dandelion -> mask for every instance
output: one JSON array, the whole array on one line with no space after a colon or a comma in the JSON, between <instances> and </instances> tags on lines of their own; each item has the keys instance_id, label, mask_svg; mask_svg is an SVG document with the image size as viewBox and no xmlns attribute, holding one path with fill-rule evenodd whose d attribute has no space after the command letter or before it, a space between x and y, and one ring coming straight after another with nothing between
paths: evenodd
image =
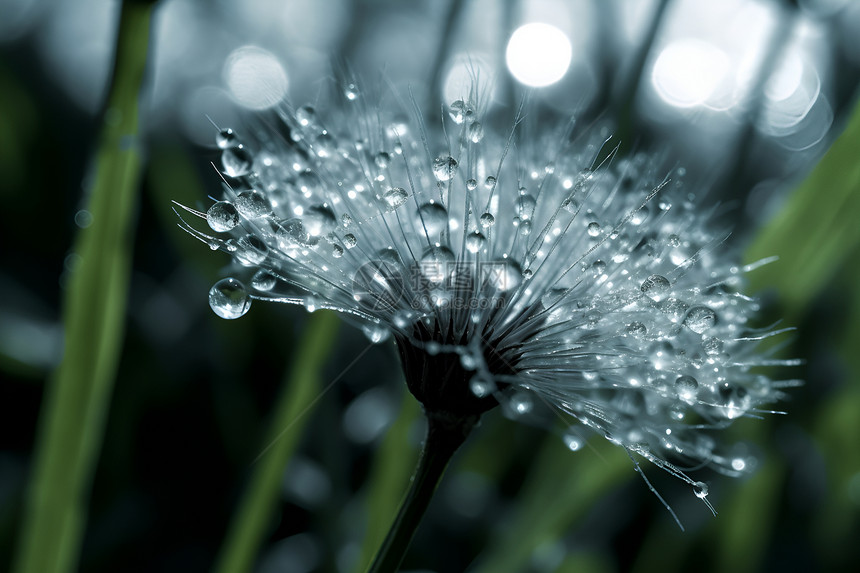
<instances>
[{"instance_id":1,"label":"dandelion","mask_svg":"<svg viewBox=\"0 0 860 573\"><path fill-rule=\"evenodd\" d=\"M211 234L182 223L184 229L214 249L231 254L239 274L213 285L208 302L219 316L236 319L248 311L252 301L276 301L338 311L361 327L375 343L394 337L410 392L421 402L430 423L425 451L411 491L374 570L396 566L406 544L448 460L484 412L500 405L511 417L534 416L538 410L556 410L569 422L563 438L571 451L582 448L588 429L687 482L706 503L707 485L688 477L680 467L706 465L735 476L753 464L722 449L712 432L779 399L792 381L772 381L755 369L776 362L758 354L756 342L774 332L753 332L748 324L759 303L740 293L744 268L732 265L723 245L726 235L713 230L678 168L667 175L655 172L661 158L649 153L617 158L600 130L575 138L574 121L530 138L517 133L523 110L503 132L483 123L484 112L476 95L446 104L441 122L426 122L417 112L411 120L395 106L370 107L363 92L348 88L344 103L325 119L310 105L281 112L276 122L258 126L246 139L227 129L218 133L225 195L204 213L186 208L207 221Z\"/></svg>"}]
</instances>

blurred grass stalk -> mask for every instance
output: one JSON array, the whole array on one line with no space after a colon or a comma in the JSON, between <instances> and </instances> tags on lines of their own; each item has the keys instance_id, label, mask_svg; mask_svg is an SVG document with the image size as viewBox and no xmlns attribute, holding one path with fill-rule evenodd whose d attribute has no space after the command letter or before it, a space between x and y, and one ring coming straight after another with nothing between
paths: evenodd
<instances>
[{"instance_id":1,"label":"blurred grass stalk","mask_svg":"<svg viewBox=\"0 0 860 573\"><path fill-rule=\"evenodd\" d=\"M323 391L321 374L332 348L341 319L338 314L330 311L319 311L314 313L303 330L300 344L296 348L282 392L274 409L266 439L229 530L215 569L220 573L233 573L253 570L258 552L270 530L270 525L276 513L284 471L298 444L304 427L311 418L309 410L315 406Z\"/></svg>"},{"instance_id":2,"label":"blurred grass stalk","mask_svg":"<svg viewBox=\"0 0 860 573\"><path fill-rule=\"evenodd\" d=\"M40 418L35 457L14 569L18 573L58 573L76 570L86 519L86 508L103 435L114 380L122 347L133 239L132 216L142 165L138 128L138 100L146 66L152 8L149 3L127 1L122 4L113 73L94 165L95 171L88 206L93 224L79 232L73 250L81 259L71 278L64 299L64 358L46 387Z\"/></svg>"}]
</instances>

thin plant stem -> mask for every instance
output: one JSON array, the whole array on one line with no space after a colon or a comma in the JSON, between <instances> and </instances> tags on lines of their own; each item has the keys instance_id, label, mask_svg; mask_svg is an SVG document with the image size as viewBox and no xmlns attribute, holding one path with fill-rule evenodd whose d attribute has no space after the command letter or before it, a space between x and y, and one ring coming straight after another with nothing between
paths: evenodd
<instances>
[{"instance_id":1,"label":"thin plant stem","mask_svg":"<svg viewBox=\"0 0 860 573\"><path fill-rule=\"evenodd\" d=\"M112 390L122 348L133 241L133 212L143 160L138 131L138 101L145 75L152 8L150 4L128 1L122 3L112 78L94 163L95 174L87 207L92 216L92 224L79 232L73 250L81 259L70 279L64 301L64 357L46 386L39 423L37 445L13 571L17 573L63 573L76 570L86 522L86 510L95 467L102 444Z\"/></svg>"},{"instance_id":2,"label":"thin plant stem","mask_svg":"<svg viewBox=\"0 0 860 573\"><path fill-rule=\"evenodd\" d=\"M464 442L478 421L478 416L455 418L448 415L427 412L428 423L426 436L418 463L409 487L395 519L385 539L367 573L393 573L397 571L407 551L413 537L440 481L452 457Z\"/></svg>"}]
</instances>

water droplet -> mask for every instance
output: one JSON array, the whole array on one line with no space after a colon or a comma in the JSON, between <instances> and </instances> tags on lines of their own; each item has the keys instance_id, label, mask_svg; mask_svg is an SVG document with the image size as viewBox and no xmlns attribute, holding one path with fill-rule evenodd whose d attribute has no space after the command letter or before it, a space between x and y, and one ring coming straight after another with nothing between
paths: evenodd
<instances>
[{"instance_id":1,"label":"water droplet","mask_svg":"<svg viewBox=\"0 0 860 573\"><path fill-rule=\"evenodd\" d=\"M532 227L531 222L526 220L519 222L518 229L519 234L523 236L528 236L531 232Z\"/></svg>"},{"instance_id":2,"label":"water droplet","mask_svg":"<svg viewBox=\"0 0 860 573\"><path fill-rule=\"evenodd\" d=\"M744 470L747 466L746 461L742 458L739 457L732 459L731 464L732 469L739 472Z\"/></svg>"},{"instance_id":3,"label":"water droplet","mask_svg":"<svg viewBox=\"0 0 860 573\"><path fill-rule=\"evenodd\" d=\"M484 131L483 127L481 123L476 121L469 126L468 131L468 135L470 140L474 143L479 143L483 139L484 135Z\"/></svg>"},{"instance_id":4,"label":"water droplet","mask_svg":"<svg viewBox=\"0 0 860 573\"><path fill-rule=\"evenodd\" d=\"M453 178L456 173L458 166L458 162L453 157L444 155L436 158L433 163L433 172L436 179L441 182L448 181Z\"/></svg>"},{"instance_id":5,"label":"water droplet","mask_svg":"<svg viewBox=\"0 0 860 573\"><path fill-rule=\"evenodd\" d=\"M463 368L468 371L474 371L478 366L478 361L475 356L468 352L463 352L460 356L460 362Z\"/></svg>"},{"instance_id":6,"label":"water droplet","mask_svg":"<svg viewBox=\"0 0 860 573\"><path fill-rule=\"evenodd\" d=\"M480 217L480 223L482 227L487 228L492 227L495 223L495 218L490 212L484 212Z\"/></svg>"},{"instance_id":7,"label":"water droplet","mask_svg":"<svg viewBox=\"0 0 860 573\"><path fill-rule=\"evenodd\" d=\"M249 234L238 239L237 244L237 250L235 256L239 263L248 266L252 266L260 264L266 259L268 251L267 245L255 235Z\"/></svg>"},{"instance_id":8,"label":"water droplet","mask_svg":"<svg viewBox=\"0 0 860 573\"><path fill-rule=\"evenodd\" d=\"M495 187L497 183L497 178L493 176L488 176L485 180L485 187L489 190L493 190Z\"/></svg>"},{"instance_id":9,"label":"water droplet","mask_svg":"<svg viewBox=\"0 0 860 573\"><path fill-rule=\"evenodd\" d=\"M416 226L419 230L419 232L426 231L426 236L431 239L438 238L438 235L447 228L448 222L448 214L446 209L441 205L437 203L426 203L417 208L417 215Z\"/></svg>"},{"instance_id":10,"label":"water droplet","mask_svg":"<svg viewBox=\"0 0 860 573\"><path fill-rule=\"evenodd\" d=\"M308 295L303 300L303 305L307 311L311 313L315 312L317 305L316 299L312 295Z\"/></svg>"},{"instance_id":11,"label":"water droplet","mask_svg":"<svg viewBox=\"0 0 860 573\"><path fill-rule=\"evenodd\" d=\"M217 232L226 232L236 227L239 223L239 215L237 209L230 203L226 201L220 201L213 204L208 210L206 214L207 222L212 229Z\"/></svg>"},{"instance_id":12,"label":"water droplet","mask_svg":"<svg viewBox=\"0 0 860 573\"><path fill-rule=\"evenodd\" d=\"M466 184L467 190L472 191L476 189L478 184L476 179L471 178L467 180Z\"/></svg>"},{"instance_id":13,"label":"water droplet","mask_svg":"<svg viewBox=\"0 0 860 573\"><path fill-rule=\"evenodd\" d=\"M725 414L728 419L737 419L746 413L752 406L752 396L742 387L733 387L727 384L718 391L725 401L723 409Z\"/></svg>"},{"instance_id":14,"label":"water droplet","mask_svg":"<svg viewBox=\"0 0 860 573\"><path fill-rule=\"evenodd\" d=\"M496 390L494 382L485 379L478 374L471 379L469 384L470 390L476 397L481 398L488 396Z\"/></svg>"},{"instance_id":15,"label":"water droplet","mask_svg":"<svg viewBox=\"0 0 860 573\"><path fill-rule=\"evenodd\" d=\"M377 154L374 159L377 166L381 169L386 169L389 165L391 158L390 154L384 151Z\"/></svg>"},{"instance_id":16,"label":"water droplet","mask_svg":"<svg viewBox=\"0 0 860 573\"><path fill-rule=\"evenodd\" d=\"M441 246L439 247L432 247L425 252L420 261L420 266L423 276L429 281L434 284L441 284L446 280L452 270L452 264L456 259L452 251L446 247Z\"/></svg>"},{"instance_id":17,"label":"water droplet","mask_svg":"<svg viewBox=\"0 0 860 573\"><path fill-rule=\"evenodd\" d=\"M357 242L356 237L352 234L345 234L343 237L343 242L347 249L350 249L356 246Z\"/></svg>"},{"instance_id":18,"label":"water droplet","mask_svg":"<svg viewBox=\"0 0 860 573\"><path fill-rule=\"evenodd\" d=\"M259 291L270 291L277 284L277 278L266 270L260 269L253 275L251 283L253 288Z\"/></svg>"},{"instance_id":19,"label":"water droplet","mask_svg":"<svg viewBox=\"0 0 860 573\"><path fill-rule=\"evenodd\" d=\"M507 405L511 412L516 415L523 415L528 413L533 409L533 404L530 396L523 392L517 392L510 397L510 401Z\"/></svg>"},{"instance_id":20,"label":"water droplet","mask_svg":"<svg viewBox=\"0 0 860 573\"><path fill-rule=\"evenodd\" d=\"M478 253L484 246L486 242L486 237L477 230L474 232L468 234L465 240L465 246L468 251L472 253Z\"/></svg>"},{"instance_id":21,"label":"water droplet","mask_svg":"<svg viewBox=\"0 0 860 573\"><path fill-rule=\"evenodd\" d=\"M571 213L577 213L580 208L580 204L576 201L569 197L561 203L562 208Z\"/></svg>"},{"instance_id":22,"label":"water droplet","mask_svg":"<svg viewBox=\"0 0 860 573\"><path fill-rule=\"evenodd\" d=\"M716 313L710 308L703 306L693 306L688 312L683 324L695 333L702 334L713 326L716 321Z\"/></svg>"},{"instance_id":23,"label":"water droplet","mask_svg":"<svg viewBox=\"0 0 860 573\"><path fill-rule=\"evenodd\" d=\"M689 308L689 305L685 302L672 296L661 303L660 306L661 311L666 314L673 323L678 323L683 319Z\"/></svg>"},{"instance_id":24,"label":"water droplet","mask_svg":"<svg viewBox=\"0 0 860 573\"><path fill-rule=\"evenodd\" d=\"M680 399L686 402L691 403L696 400L698 392L698 382L694 377L687 375L682 375L675 380L675 389Z\"/></svg>"},{"instance_id":25,"label":"water droplet","mask_svg":"<svg viewBox=\"0 0 860 573\"><path fill-rule=\"evenodd\" d=\"M340 258L343 256L344 250L340 245L336 244L332 245L331 253L334 258Z\"/></svg>"},{"instance_id":26,"label":"water droplet","mask_svg":"<svg viewBox=\"0 0 860 573\"><path fill-rule=\"evenodd\" d=\"M715 337L708 337L703 340L703 347L707 355L712 356L718 355L723 352L724 346L723 342L719 339Z\"/></svg>"},{"instance_id":27,"label":"water droplet","mask_svg":"<svg viewBox=\"0 0 860 573\"><path fill-rule=\"evenodd\" d=\"M599 277L605 273L607 266L605 262L601 260L596 260L592 265L592 270L595 277Z\"/></svg>"},{"instance_id":28,"label":"water droplet","mask_svg":"<svg viewBox=\"0 0 860 573\"><path fill-rule=\"evenodd\" d=\"M673 247L678 247L681 245L681 241L678 235L674 234L672 234L668 236L668 242L669 246Z\"/></svg>"},{"instance_id":29,"label":"water droplet","mask_svg":"<svg viewBox=\"0 0 860 573\"><path fill-rule=\"evenodd\" d=\"M516 262L507 259L501 261L489 262L482 265L482 269L487 275L487 280L490 285L496 289L503 292L509 291L517 287L522 282L522 271L520 267Z\"/></svg>"},{"instance_id":30,"label":"water droplet","mask_svg":"<svg viewBox=\"0 0 860 573\"><path fill-rule=\"evenodd\" d=\"M474 112L472 106L468 103L461 100L456 100L449 105L449 115L456 124L461 124L465 121L470 120Z\"/></svg>"},{"instance_id":31,"label":"water droplet","mask_svg":"<svg viewBox=\"0 0 860 573\"><path fill-rule=\"evenodd\" d=\"M709 488L707 484L700 481L693 484L695 494L698 498L703 499L707 497L709 492Z\"/></svg>"},{"instance_id":32,"label":"water droplet","mask_svg":"<svg viewBox=\"0 0 860 573\"><path fill-rule=\"evenodd\" d=\"M296 119L301 126L304 127L310 126L316 122L316 112L314 108L310 105L306 105L301 107L296 110Z\"/></svg>"},{"instance_id":33,"label":"water droplet","mask_svg":"<svg viewBox=\"0 0 860 573\"><path fill-rule=\"evenodd\" d=\"M216 135L216 143L219 148L223 150L235 146L239 144L238 138L232 129L227 128L219 131Z\"/></svg>"},{"instance_id":34,"label":"water droplet","mask_svg":"<svg viewBox=\"0 0 860 573\"><path fill-rule=\"evenodd\" d=\"M329 207L325 205L313 205L306 209L302 220L306 231L310 236L317 237L325 235L334 230L337 225L337 220L335 215Z\"/></svg>"},{"instance_id":35,"label":"water droplet","mask_svg":"<svg viewBox=\"0 0 860 573\"><path fill-rule=\"evenodd\" d=\"M407 201L408 195L405 189L396 187L387 191L383 196L384 201L390 208L395 209L401 206Z\"/></svg>"},{"instance_id":36,"label":"water droplet","mask_svg":"<svg viewBox=\"0 0 860 573\"><path fill-rule=\"evenodd\" d=\"M235 177L240 177L248 174L253 163L253 156L242 144L237 145L223 150L221 158L222 164L224 171L228 176Z\"/></svg>"},{"instance_id":37,"label":"water droplet","mask_svg":"<svg viewBox=\"0 0 860 573\"><path fill-rule=\"evenodd\" d=\"M516 208L517 214L522 221L527 221L531 219L534 213L536 202L535 198L529 194L523 194L518 198Z\"/></svg>"},{"instance_id":38,"label":"water droplet","mask_svg":"<svg viewBox=\"0 0 860 573\"><path fill-rule=\"evenodd\" d=\"M589 236L593 237L597 237L601 231L601 227L599 223L595 222L590 222L587 227L587 232Z\"/></svg>"},{"instance_id":39,"label":"water droplet","mask_svg":"<svg viewBox=\"0 0 860 573\"><path fill-rule=\"evenodd\" d=\"M390 335L390 331L385 326L373 324L370 324L362 326L362 330L365 335L372 343L377 344L387 340Z\"/></svg>"},{"instance_id":40,"label":"water droplet","mask_svg":"<svg viewBox=\"0 0 860 573\"><path fill-rule=\"evenodd\" d=\"M287 248L295 245L310 246L313 242L301 219L297 218L292 218L281 222L276 232L278 238L282 248Z\"/></svg>"},{"instance_id":41,"label":"water droplet","mask_svg":"<svg viewBox=\"0 0 860 573\"><path fill-rule=\"evenodd\" d=\"M575 452L581 449L585 444L585 440L578 435L575 431L571 430L563 434L563 440L568 449Z\"/></svg>"},{"instance_id":42,"label":"water droplet","mask_svg":"<svg viewBox=\"0 0 860 573\"><path fill-rule=\"evenodd\" d=\"M642 336L647 333L647 329L644 323L636 321L629 323L626 327L626 333L636 336Z\"/></svg>"},{"instance_id":43,"label":"water droplet","mask_svg":"<svg viewBox=\"0 0 860 573\"><path fill-rule=\"evenodd\" d=\"M661 275L654 274L645 279L642 283L640 288L641 292L653 300L658 302L664 300L668 294L671 286L669 281Z\"/></svg>"},{"instance_id":44,"label":"water droplet","mask_svg":"<svg viewBox=\"0 0 860 573\"><path fill-rule=\"evenodd\" d=\"M245 287L241 282L233 278L226 278L217 282L209 291L209 304L215 314L222 318L229 319L235 319L244 315L249 309L251 305L251 300Z\"/></svg>"},{"instance_id":45,"label":"water droplet","mask_svg":"<svg viewBox=\"0 0 860 573\"><path fill-rule=\"evenodd\" d=\"M359 97L360 93L358 88L355 83L348 83L344 88L344 96L350 101L355 101Z\"/></svg>"},{"instance_id":46,"label":"water droplet","mask_svg":"<svg viewBox=\"0 0 860 573\"><path fill-rule=\"evenodd\" d=\"M235 201L235 205L240 214L247 219L255 219L267 216L272 213L271 205L268 199L263 194L253 190L239 192Z\"/></svg>"}]
</instances>

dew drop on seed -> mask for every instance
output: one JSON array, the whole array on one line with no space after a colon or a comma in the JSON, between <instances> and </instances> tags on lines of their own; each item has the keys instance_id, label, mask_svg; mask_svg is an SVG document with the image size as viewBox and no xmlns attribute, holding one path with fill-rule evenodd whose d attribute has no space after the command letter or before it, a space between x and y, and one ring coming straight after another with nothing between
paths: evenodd
<instances>
[{"instance_id":1,"label":"dew drop on seed","mask_svg":"<svg viewBox=\"0 0 860 573\"><path fill-rule=\"evenodd\" d=\"M358 88L355 83L348 83L344 88L344 95L348 101L355 101L359 97L360 93Z\"/></svg>"},{"instance_id":2,"label":"dew drop on seed","mask_svg":"<svg viewBox=\"0 0 860 573\"><path fill-rule=\"evenodd\" d=\"M716 313L710 308L703 306L694 306L689 310L683 323L686 326L695 333L701 334L710 329L716 323Z\"/></svg>"},{"instance_id":3,"label":"dew drop on seed","mask_svg":"<svg viewBox=\"0 0 860 573\"><path fill-rule=\"evenodd\" d=\"M404 204L407 201L408 195L404 188L395 187L385 192L383 196L384 201L390 208L394 209Z\"/></svg>"},{"instance_id":4,"label":"dew drop on seed","mask_svg":"<svg viewBox=\"0 0 860 573\"><path fill-rule=\"evenodd\" d=\"M601 230L601 226L596 222L590 222L587 227L587 231L588 235L592 237L596 237L600 234Z\"/></svg>"},{"instance_id":5,"label":"dew drop on seed","mask_svg":"<svg viewBox=\"0 0 860 573\"><path fill-rule=\"evenodd\" d=\"M482 227L487 228L492 227L495 223L495 218L490 212L484 212L480 217L480 223Z\"/></svg>"},{"instance_id":6,"label":"dew drop on seed","mask_svg":"<svg viewBox=\"0 0 860 573\"><path fill-rule=\"evenodd\" d=\"M271 290L277 284L277 278L266 270L260 269L253 275L251 283L252 287L256 290L266 292Z\"/></svg>"},{"instance_id":7,"label":"dew drop on seed","mask_svg":"<svg viewBox=\"0 0 860 573\"><path fill-rule=\"evenodd\" d=\"M707 497L709 492L709 488L707 484L703 482L696 482L693 484L695 496L699 498L703 499Z\"/></svg>"},{"instance_id":8,"label":"dew drop on seed","mask_svg":"<svg viewBox=\"0 0 860 573\"><path fill-rule=\"evenodd\" d=\"M311 238L304 225L301 219L297 218L292 218L282 222L276 233L281 244L285 247L296 245L307 245L311 242Z\"/></svg>"},{"instance_id":9,"label":"dew drop on seed","mask_svg":"<svg viewBox=\"0 0 860 573\"><path fill-rule=\"evenodd\" d=\"M629 323L626 327L626 333L636 336L642 336L647 333L647 329L644 323L636 321Z\"/></svg>"},{"instance_id":10,"label":"dew drop on seed","mask_svg":"<svg viewBox=\"0 0 860 573\"><path fill-rule=\"evenodd\" d=\"M419 230L419 232L426 231L426 236L430 238L437 238L438 235L447 228L448 220L448 214L446 209L441 205L437 203L425 203L418 208L416 212L416 226Z\"/></svg>"},{"instance_id":11,"label":"dew drop on seed","mask_svg":"<svg viewBox=\"0 0 860 573\"><path fill-rule=\"evenodd\" d=\"M478 361L475 356L468 352L463 352L465 353L460 354L460 361L461 365L465 370L469 371L473 371L477 369L478 365Z\"/></svg>"},{"instance_id":12,"label":"dew drop on seed","mask_svg":"<svg viewBox=\"0 0 860 573\"><path fill-rule=\"evenodd\" d=\"M580 206L578 202L568 197L561 204L562 208L571 213L575 214L579 210Z\"/></svg>"},{"instance_id":13,"label":"dew drop on seed","mask_svg":"<svg viewBox=\"0 0 860 573\"><path fill-rule=\"evenodd\" d=\"M432 247L425 252L420 261L420 266L423 276L429 281L434 284L440 284L444 282L451 272L451 267L456 258L451 250L443 246L438 247Z\"/></svg>"},{"instance_id":14,"label":"dew drop on seed","mask_svg":"<svg viewBox=\"0 0 860 573\"><path fill-rule=\"evenodd\" d=\"M522 271L520 267L516 262L509 260L503 260L483 264L482 270L487 274L487 282L496 289L502 292L509 291L517 287L522 282Z\"/></svg>"},{"instance_id":15,"label":"dew drop on seed","mask_svg":"<svg viewBox=\"0 0 860 573\"><path fill-rule=\"evenodd\" d=\"M341 216L341 224L344 228L348 228L352 223L353 221L352 217L348 214L344 212Z\"/></svg>"},{"instance_id":16,"label":"dew drop on seed","mask_svg":"<svg viewBox=\"0 0 860 573\"><path fill-rule=\"evenodd\" d=\"M478 184L476 179L471 178L466 181L466 186L469 191L474 191L477 187Z\"/></svg>"},{"instance_id":17,"label":"dew drop on seed","mask_svg":"<svg viewBox=\"0 0 860 573\"><path fill-rule=\"evenodd\" d=\"M684 318L690 306L685 302L677 298L671 297L662 302L660 306L661 311L668 316L668 317L674 324L679 322Z\"/></svg>"},{"instance_id":18,"label":"dew drop on seed","mask_svg":"<svg viewBox=\"0 0 860 573\"><path fill-rule=\"evenodd\" d=\"M325 205L313 205L306 209L303 216L303 222L305 229L310 236L316 237L326 235L335 229L337 225L337 220L335 215L330 208Z\"/></svg>"},{"instance_id":19,"label":"dew drop on seed","mask_svg":"<svg viewBox=\"0 0 860 573\"><path fill-rule=\"evenodd\" d=\"M209 304L215 314L222 318L229 319L235 319L244 315L249 309L251 305L251 300L245 287L241 282L233 278L226 278L217 282L209 291Z\"/></svg>"},{"instance_id":20,"label":"dew drop on seed","mask_svg":"<svg viewBox=\"0 0 860 573\"><path fill-rule=\"evenodd\" d=\"M331 253L332 257L336 258L340 258L343 256L344 250L340 245L335 244L333 245L332 246Z\"/></svg>"},{"instance_id":21,"label":"dew drop on seed","mask_svg":"<svg viewBox=\"0 0 860 573\"><path fill-rule=\"evenodd\" d=\"M534 213L536 202L535 198L529 194L523 194L518 198L516 208L517 214L522 221L527 221L531 219Z\"/></svg>"},{"instance_id":22,"label":"dew drop on seed","mask_svg":"<svg viewBox=\"0 0 860 573\"><path fill-rule=\"evenodd\" d=\"M531 232L531 221L526 220L520 222L518 226L518 231L520 235L524 236L528 236Z\"/></svg>"},{"instance_id":23,"label":"dew drop on seed","mask_svg":"<svg viewBox=\"0 0 860 573\"><path fill-rule=\"evenodd\" d=\"M248 174L253 163L253 155L242 145L240 144L223 150L221 158L224 171L228 176L235 177L240 177Z\"/></svg>"},{"instance_id":24,"label":"dew drop on seed","mask_svg":"<svg viewBox=\"0 0 860 573\"><path fill-rule=\"evenodd\" d=\"M216 143L219 148L223 150L235 146L239 144L238 138L232 129L227 128L220 131L216 134Z\"/></svg>"},{"instance_id":25,"label":"dew drop on seed","mask_svg":"<svg viewBox=\"0 0 860 573\"><path fill-rule=\"evenodd\" d=\"M710 356L714 356L719 354L723 352L724 346L723 342L719 338L713 337L708 337L703 340L703 347L706 354Z\"/></svg>"},{"instance_id":26,"label":"dew drop on seed","mask_svg":"<svg viewBox=\"0 0 860 573\"><path fill-rule=\"evenodd\" d=\"M456 173L458 167L458 163L452 156L438 156L433 163L433 172L436 179L441 182L448 181L452 179Z\"/></svg>"},{"instance_id":27,"label":"dew drop on seed","mask_svg":"<svg viewBox=\"0 0 860 573\"><path fill-rule=\"evenodd\" d=\"M478 231L468 234L465 241L465 246L468 251L472 253L477 253L482 250L486 242L485 236Z\"/></svg>"},{"instance_id":28,"label":"dew drop on seed","mask_svg":"<svg viewBox=\"0 0 860 573\"><path fill-rule=\"evenodd\" d=\"M479 143L483 139L484 135L484 131L483 127L481 123L477 121L468 126L468 135L470 140L474 143Z\"/></svg>"},{"instance_id":29,"label":"dew drop on seed","mask_svg":"<svg viewBox=\"0 0 860 573\"><path fill-rule=\"evenodd\" d=\"M562 438L564 442L568 449L574 452L580 450L584 446L585 442L578 434L572 431L568 431L570 432L565 433Z\"/></svg>"},{"instance_id":30,"label":"dew drop on seed","mask_svg":"<svg viewBox=\"0 0 860 573\"><path fill-rule=\"evenodd\" d=\"M353 234L349 233L343 236L343 242L347 249L350 249L356 246L357 242L356 238Z\"/></svg>"},{"instance_id":31,"label":"dew drop on seed","mask_svg":"<svg viewBox=\"0 0 860 573\"><path fill-rule=\"evenodd\" d=\"M252 266L260 264L266 259L268 252L268 247L261 239L254 235L248 234L238 239L237 244L236 258L240 264L247 266Z\"/></svg>"},{"instance_id":32,"label":"dew drop on seed","mask_svg":"<svg viewBox=\"0 0 860 573\"><path fill-rule=\"evenodd\" d=\"M678 235L674 234L672 234L668 236L668 242L669 246L673 247L678 247L681 245L681 241Z\"/></svg>"},{"instance_id":33,"label":"dew drop on seed","mask_svg":"<svg viewBox=\"0 0 860 573\"><path fill-rule=\"evenodd\" d=\"M390 335L390 331L384 326L373 324L370 324L362 326L362 331L365 335L372 343L377 344L386 340Z\"/></svg>"},{"instance_id":34,"label":"dew drop on seed","mask_svg":"<svg viewBox=\"0 0 860 573\"><path fill-rule=\"evenodd\" d=\"M471 379L469 384L470 390L476 397L481 398L488 396L495 391L495 384L491 381L487 380L480 376L476 375Z\"/></svg>"},{"instance_id":35,"label":"dew drop on seed","mask_svg":"<svg viewBox=\"0 0 860 573\"><path fill-rule=\"evenodd\" d=\"M696 399L698 391L698 382L694 377L687 375L682 375L675 380L675 389L680 399L684 400L686 402L691 402Z\"/></svg>"},{"instance_id":36,"label":"dew drop on seed","mask_svg":"<svg viewBox=\"0 0 860 573\"><path fill-rule=\"evenodd\" d=\"M208 210L206 214L206 219L211 229L217 232L226 232L236 227L239 223L239 215L237 210L234 205L226 201L220 201L213 204Z\"/></svg>"},{"instance_id":37,"label":"dew drop on seed","mask_svg":"<svg viewBox=\"0 0 860 573\"><path fill-rule=\"evenodd\" d=\"M520 392L511 396L508 405L512 413L519 415L523 415L528 413L532 410L533 406L530 396L522 392Z\"/></svg>"},{"instance_id":38,"label":"dew drop on seed","mask_svg":"<svg viewBox=\"0 0 860 573\"><path fill-rule=\"evenodd\" d=\"M296 119L302 127L306 127L312 125L316 122L316 111L312 106L306 105L301 107L296 110Z\"/></svg>"},{"instance_id":39,"label":"dew drop on seed","mask_svg":"<svg viewBox=\"0 0 860 573\"><path fill-rule=\"evenodd\" d=\"M666 298L670 289L670 281L661 275L654 274L645 279L642 283L640 288L641 292L653 300L659 302Z\"/></svg>"},{"instance_id":40,"label":"dew drop on seed","mask_svg":"<svg viewBox=\"0 0 860 573\"><path fill-rule=\"evenodd\" d=\"M380 169L387 169L391 160L391 157L389 153L383 151L377 154L374 159L375 163Z\"/></svg>"},{"instance_id":41,"label":"dew drop on seed","mask_svg":"<svg viewBox=\"0 0 860 573\"><path fill-rule=\"evenodd\" d=\"M240 214L247 219L255 219L264 217L270 215L272 212L270 201L262 194L254 190L248 190L239 193L235 201L235 205Z\"/></svg>"},{"instance_id":42,"label":"dew drop on seed","mask_svg":"<svg viewBox=\"0 0 860 573\"><path fill-rule=\"evenodd\" d=\"M488 176L485 180L485 186L488 190L492 190L496 187L497 181L496 177L492 176Z\"/></svg>"},{"instance_id":43,"label":"dew drop on seed","mask_svg":"<svg viewBox=\"0 0 860 573\"><path fill-rule=\"evenodd\" d=\"M605 262L601 260L596 260L592 265L592 270L595 277L599 277L605 273L607 266Z\"/></svg>"},{"instance_id":44,"label":"dew drop on seed","mask_svg":"<svg viewBox=\"0 0 860 573\"><path fill-rule=\"evenodd\" d=\"M471 118L474 112L470 104L461 100L456 100L449 105L449 115L456 124L461 124Z\"/></svg>"}]
</instances>

